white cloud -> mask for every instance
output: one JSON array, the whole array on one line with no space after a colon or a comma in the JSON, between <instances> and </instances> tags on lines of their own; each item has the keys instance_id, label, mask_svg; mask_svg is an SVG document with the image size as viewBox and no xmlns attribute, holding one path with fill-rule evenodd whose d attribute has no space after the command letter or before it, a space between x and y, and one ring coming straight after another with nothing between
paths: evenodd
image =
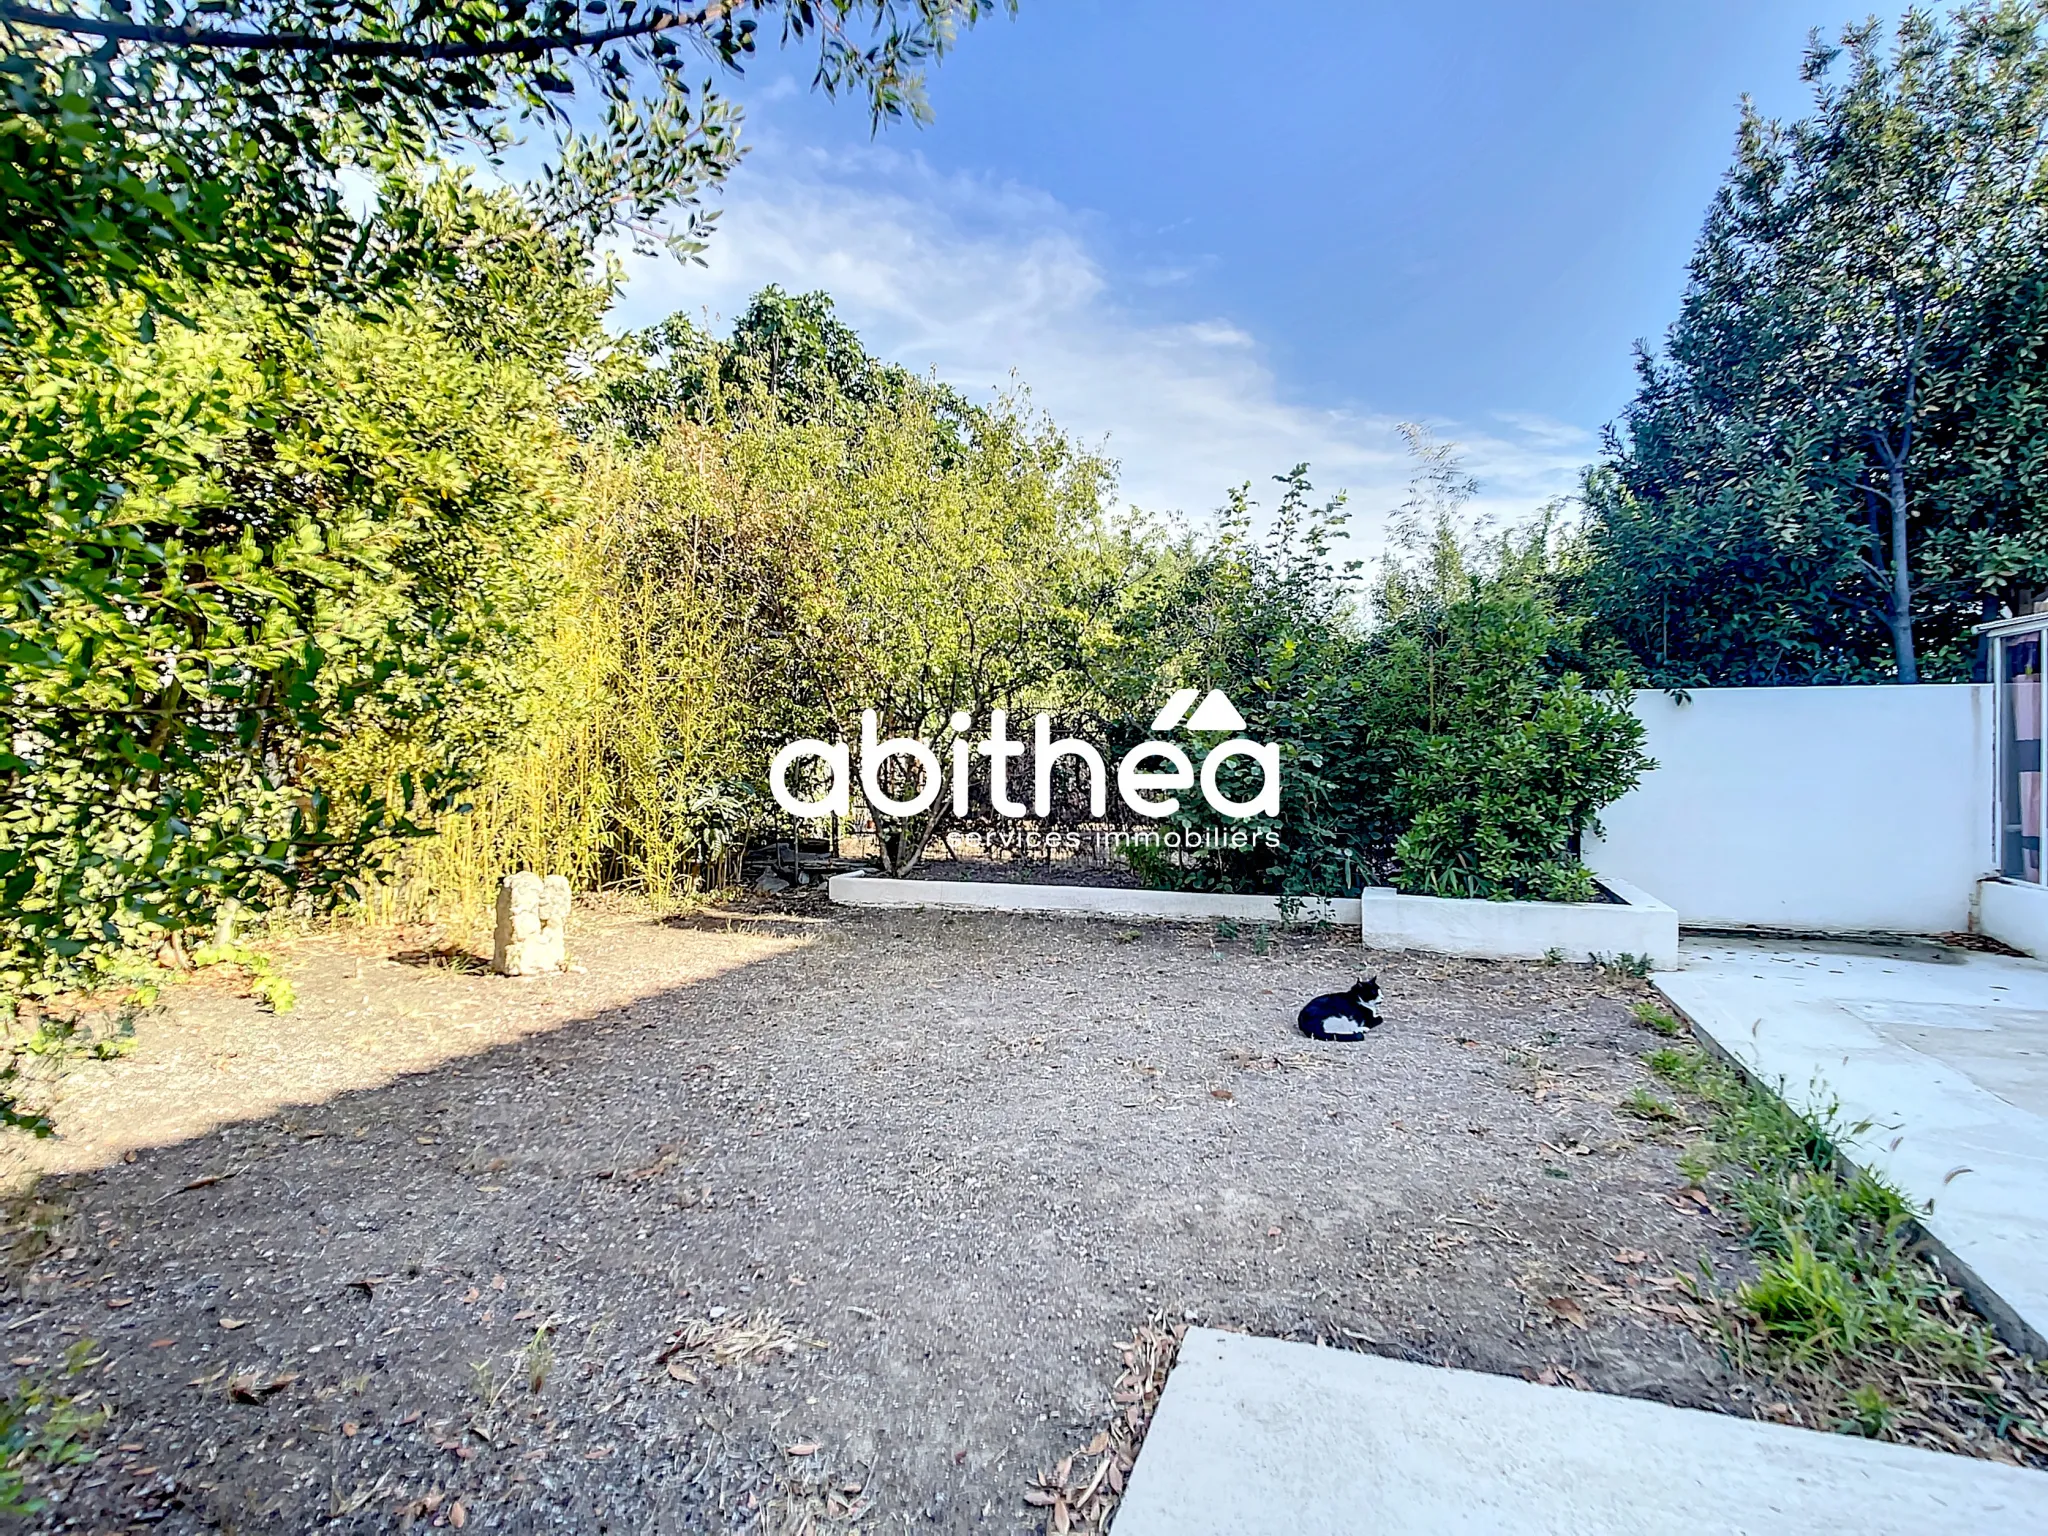
<instances>
[{"instance_id":1,"label":"white cloud","mask_svg":"<svg viewBox=\"0 0 2048 1536\"><path fill-rule=\"evenodd\" d=\"M1399 502L1409 473L1398 400L1382 411L1291 400L1265 360L1257 338L1224 316L1192 315L1167 323L1142 320L1118 300L1119 281L1149 288L1156 308L1160 274L1117 277L1093 254L1087 218L1035 188L936 173L920 159L879 147L842 155L789 151L771 143L757 148L734 178L705 267L682 268L664 258L628 258L630 281L620 318L640 325L678 308L728 321L763 284L828 291L871 350L975 394L1021 381L1062 426L1120 460L1122 497L1149 510L1206 514L1222 502L1227 487L1250 479L1257 495L1270 476L1306 460L1319 490L1348 489L1354 529L1369 548L1384 512ZM1479 513L1512 517L1569 488L1595 445L1584 430L1526 414L1500 414L1489 423L1429 422L1434 432L1462 443L1467 465L1483 482Z\"/></svg>"}]
</instances>

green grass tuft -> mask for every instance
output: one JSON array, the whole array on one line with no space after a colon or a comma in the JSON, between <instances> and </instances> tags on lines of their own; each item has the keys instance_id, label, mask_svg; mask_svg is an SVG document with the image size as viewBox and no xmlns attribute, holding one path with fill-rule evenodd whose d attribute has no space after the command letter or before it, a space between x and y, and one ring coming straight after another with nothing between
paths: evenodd
<instances>
[{"instance_id":1,"label":"green grass tuft","mask_svg":"<svg viewBox=\"0 0 2048 1536\"><path fill-rule=\"evenodd\" d=\"M290 1012L296 1005L295 989L273 958L263 951L240 943L207 944L194 951L191 957L194 966L230 965L241 968L248 976L253 994L275 1015Z\"/></svg>"},{"instance_id":2,"label":"green grass tuft","mask_svg":"<svg viewBox=\"0 0 2048 1536\"><path fill-rule=\"evenodd\" d=\"M1669 1102L1638 1086L1623 1098L1619 1107L1623 1113L1651 1123L1678 1123L1682 1118L1678 1110Z\"/></svg>"},{"instance_id":3,"label":"green grass tuft","mask_svg":"<svg viewBox=\"0 0 2048 1536\"><path fill-rule=\"evenodd\" d=\"M1675 1038L1683 1032L1683 1026L1678 1019L1666 1010L1647 1000L1640 1000L1632 1005L1632 1013L1639 1024L1666 1038Z\"/></svg>"},{"instance_id":4,"label":"green grass tuft","mask_svg":"<svg viewBox=\"0 0 2048 1536\"><path fill-rule=\"evenodd\" d=\"M1902 1408L1918 1383L1963 1384L1949 1402L1982 1436L2032 1446L2044 1435L2037 1398L2008 1395L2015 1361L1921 1250L1912 1207L1894 1186L1867 1171L1849 1169L1839 1154L1840 1142L1869 1128L1841 1125L1838 1106L1826 1101L1801 1110L1691 1046L1662 1046L1644 1055L1645 1064L1674 1090L1698 1100L1706 1112L1710 1139L1685 1149L1679 1164L1686 1177L1713 1188L1742 1219L1758 1265L1755 1277L1715 1296L1732 1322L1726 1340L1738 1365L1794 1382L1830 1401L1844 1431L1898 1439L1916 1419Z\"/></svg>"}]
</instances>

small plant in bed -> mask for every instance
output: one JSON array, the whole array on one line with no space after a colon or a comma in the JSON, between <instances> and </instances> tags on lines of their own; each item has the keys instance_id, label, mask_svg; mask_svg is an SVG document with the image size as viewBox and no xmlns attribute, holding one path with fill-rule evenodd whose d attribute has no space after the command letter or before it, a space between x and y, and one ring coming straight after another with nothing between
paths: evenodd
<instances>
[{"instance_id":1,"label":"small plant in bed","mask_svg":"<svg viewBox=\"0 0 2048 1536\"><path fill-rule=\"evenodd\" d=\"M1683 1032L1683 1027L1675 1016L1666 1010L1647 1000L1640 1000L1631 1005L1631 1011L1638 1024L1665 1038L1675 1038Z\"/></svg>"},{"instance_id":2,"label":"small plant in bed","mask_svg":"<svg viewBox=\"0 0 2048 1536\"><path fill-rule=\"evenodd\" d=\"M1682 1117L1668 1101L1639 1087L1632 1090L1622 1101L1620 1106L1623 1112L1643 1121L1655 1124L1677 1123Z\"/></svg>"}]
</instances>

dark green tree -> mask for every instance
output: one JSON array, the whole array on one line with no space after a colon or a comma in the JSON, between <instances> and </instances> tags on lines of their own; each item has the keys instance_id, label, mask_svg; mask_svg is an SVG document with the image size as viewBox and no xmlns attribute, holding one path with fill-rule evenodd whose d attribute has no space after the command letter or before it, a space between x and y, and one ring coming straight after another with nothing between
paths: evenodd
<instances>
[{"instance_id":1,"label":"dark green tree","mask_svg":"<svg viewBox=\"0 0 2048 1536\"><path fill-rule=\"evenodd\" d=\"M756 293L724 339L714 337L679 313L627 339L585 424L589 430L615 429L636 443L657 438L671 419L680 417L704 423L770 409L783 421L824 421L856 427L873 408L920 395L944 417L966 417L972 409L956 391L867 354L856 333L836 316L830 296L820 291L791 296L772 284Z\"/></svg>"},{"instance_id":2,"label":"dark green tree","mask_svg":"<svg viewBox=\"0 0 2048 1536\"><path fill-rule=\"evenodd\" d=\"M1848 28L1837 46L1813 39L1804 68L1815 97L1812 115L1786 124L1745 109L1735 159L1708 214L1680 315L1661 354L1640 357L1641 386L1586 485L1593 566L1583 596L1663 682L1798 683L1953 674L1967 666L1969 624L2040 580L2048 509L2038 489L2041 287L2048 270L2048 7L2035 0L1963 8L1945 23L1917 10L1902 18L1888 48L1875 21Z\"/></svg>"}]
</instances>

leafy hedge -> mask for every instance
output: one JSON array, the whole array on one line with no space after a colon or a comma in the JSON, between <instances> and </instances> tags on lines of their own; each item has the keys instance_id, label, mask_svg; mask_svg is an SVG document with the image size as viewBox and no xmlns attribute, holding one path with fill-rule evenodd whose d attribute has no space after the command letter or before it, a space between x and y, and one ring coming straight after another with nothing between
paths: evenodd
<instances>
[{"instance_id":1,"label":"leafy hedge","mask_svg":"<svg viewBox=\"0 0 2048 1536\"><path fill-rule=\"evenodd\" d=\"M1156 601L1127 615L1119 650L1147 658L1137 672L1156 696L1175 686L1221 687L1245 715L1251 737L1281 744L1283 792L1277 847L1141 853L1135 863L1151 881L1189 888L1327 894L1383 883L1416 893L1497 899L1587 900L1596 894L1577 847L1599 813L1653 765L1641 750L1642 726L1628 710L1629 675L1616 658L1586 652L1583 621L1563 611L1556 596L1575 554L1548 517L1519 533L1487 539L1460 537L1456 515L1472 488L1446 451L1417 436L1421 465L1414 494L1396 528L1396 548L1367 604L1354 593L1357 565L1337 565L1329 555L1344 520L1340 500L1314 507L1304 466L1279 479L1285 488L1267 539L1253 541L1248 490L1237 493L1217 540L1183 546L1175 577ZM1227 824L1198 804L1167 823L1184 834ZM1256 770L1242 761L1226 766L1218 782L1242 798Z\"/></svg>"}]
</instances>

